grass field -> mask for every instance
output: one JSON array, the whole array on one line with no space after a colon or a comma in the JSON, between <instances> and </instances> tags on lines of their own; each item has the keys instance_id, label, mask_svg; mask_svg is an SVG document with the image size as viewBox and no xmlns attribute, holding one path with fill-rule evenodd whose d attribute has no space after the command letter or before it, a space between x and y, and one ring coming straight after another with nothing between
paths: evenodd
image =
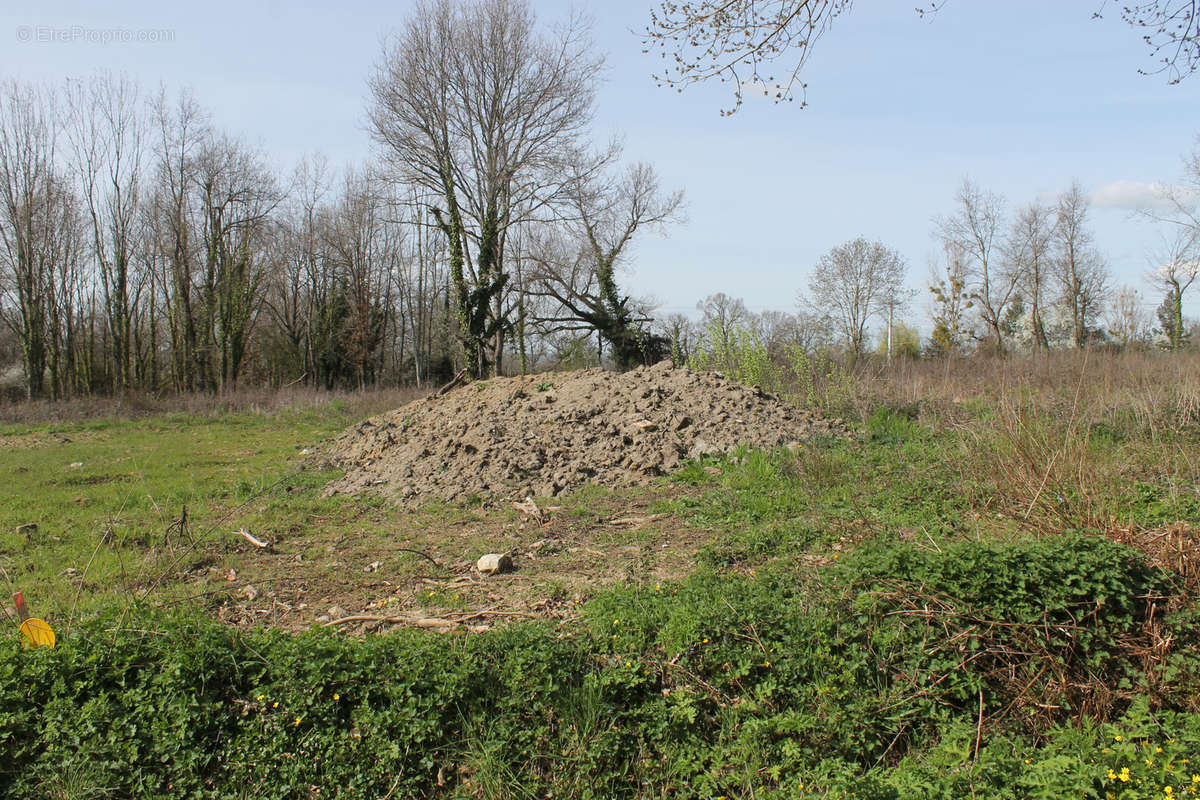
<instances>
[{"instance_id":1,"label":"grass field","mask_svg":"<svg viewBox=\"0 0 1200 800\"><path fill-rule=\"evenodd\" d=\"M378 498L323 497L321 489L335 474L305 451L395 398L141 412L64 421L34 414L0 426L0 566L5 583L54 624L62 643L53 653L21 651L13 624L0 655L0 739L17 743L13 766L0 766L0 794L12 797L1045 797L1152 798L1196 796L1200 786L1200 372L1196 361L1093 359L997 370L987 385L930 369L863 375L839 412L857 422L853 439L809 442L799 453L752 451L692 464L650 489L586 490L559 501L538 521L514 509L435 506L408 513ZM470 563L489 550L515 553L517 572L485 580L469 577ZM331 616L370 617L325 627ZM238 530L271 544L255 548Z\"/></svg>"}]
</instances>

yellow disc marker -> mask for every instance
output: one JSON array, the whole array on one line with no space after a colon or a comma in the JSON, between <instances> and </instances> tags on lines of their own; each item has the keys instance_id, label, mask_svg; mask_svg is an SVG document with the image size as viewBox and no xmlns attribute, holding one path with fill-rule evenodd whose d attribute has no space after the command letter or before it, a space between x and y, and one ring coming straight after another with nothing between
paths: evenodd
<instances>
[{"instance_id":1,"label":"yellow disc marker","mask_svg":"<svg viewBox=\"0 0 1200 800\"><path fill-rule=\"evenodd\" d=\"M39 618L30 617L21 623L20 630L24 647L29 648L43 646L54 648L56 641L54 631L48 623Z\"/></svg>"},{"instance_id":2,"label":"yellow disc marker","mask_svg":"<svg viewBox=\"0 0 1200 800\"><path fill-rule=\"evenodd\" d=\"M50 625L44 620L30 616L22 592L15 592L13 597L18 617L21 621L20 626L23 646L27 648L35 648L41 646L53 648L56 642L55 635Z\"/></svg>"}]
</instances>

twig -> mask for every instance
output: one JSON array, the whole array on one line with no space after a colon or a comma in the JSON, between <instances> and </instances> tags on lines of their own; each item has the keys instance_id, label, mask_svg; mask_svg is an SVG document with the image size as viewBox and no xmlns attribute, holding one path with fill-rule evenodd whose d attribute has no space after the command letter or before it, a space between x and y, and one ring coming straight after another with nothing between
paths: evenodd
<instances>
[{"instance_id":1,"label":"twig","mask_svg":"<svg viewBox=\"0 0 1200 800\"><path fill-rule=\"evenodd\" d=\"M113 633L134 633L148 635L167 636L168 632L153 630L130 628L111 628L107 629L104 629L104 632Z\"/></svg>"},{"instance_id":2,"label":"twig","mask_svg":"<svg viewBox=\"0 0 1200 800\"><path fill-rule=\"evenodd\" d=\"M417 555L423 557L435 565L439 569L445 569L445 567L425 552L419 550L408 548L398 547L397 550Z\"/></svg>"},{"instance_id":3,"label":"twig","mask_svg":"<svg viewBox=\"0 0 1200 800\"><path fill-rule=\"evenodd\" d=\"M173 530L178 530L180 543L186 534L190 543L194 544L195 540L191 535L187 533L187 508L185 503L182 508L180 517L167 527L164 533L164 547L170 547L170 535Z\"/></svg>"},{"instance_id":4,"label":"twig","mask_svg":"<svg viewBox=\"0 0 1200 800\"><path fill-rule=\"evenodd\" d=\"M486 609L463 616L456 616L455 619L460 622L464 622L470 620L488 616L504 616L519 617L533 619L537 619L538 615L526 612L495 610L490 610Z\"/></svg>"},{"instance_id":5,"label":"twig","mask_svg":"<svg viewBox=\"0 0 1200 800\"><path fill-rule=\"evenodd\" d=\"M973 759L977 764L979 757L979 750L982 738L983 718L984 705L983 690L981 686L979 689L979 706L977 726L977 733L974 745L974 750Z\"/></svg>"},{"instance_id":6,"label":"twig","mask_svg":"<svg viewBox=\"0 0 1200 800\"><path fill-rule=\"evenodd\" d=\"M539 523L544 523L546 518L542 510L531 496L526 496L522 502L512 502L513 508L520 511L536 520Z\"/></svg>"},{"instance_id":7,"label":"twig","mask_svg":"<svg viewBox=\"0 0 1200 800\"><path fill-rule=\"evenodd\" d=\"M259 539L255 537L243 528L239 528L235 533L241 536L254 546L260 549L273 549L270 543Z\"/></svg>"},{"instance_id":8,"label":"twig","mask_svg":"<svg viewBox=\"0 0 1200 800\"><path fill-rule=\"evenodd\" d=\"M324 623L324 627L328 627L355 622L374 622L392 624L404 624L422 628L454 627L461 623L452 620L437 618L418 618L374 615L351 615Z\"/></svg>"}]
</instances>

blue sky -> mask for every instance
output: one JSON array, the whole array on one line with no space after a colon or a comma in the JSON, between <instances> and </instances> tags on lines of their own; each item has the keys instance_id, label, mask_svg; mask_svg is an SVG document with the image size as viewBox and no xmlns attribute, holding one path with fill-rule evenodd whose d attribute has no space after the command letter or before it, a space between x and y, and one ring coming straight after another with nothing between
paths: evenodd
<instances>
[{"instance_id":1,"label":"blue sky","mask_svg":"<svg viewBox=\"0 0 1200 800\"><path fill-rule=\"evenodd\" d=\"M928 257L936 251L931 219L952 209L953 196L964 175L1007 197L1010 207L1055 194L1076 178L1097 195L1091 222L1116 279L1144 290L1150 308L1159 300L1140 280L1160 235L1154 226L1131 217L1132 202L1143 185L1176 180L1200 130L1200 75L1173 87L1161 76L1141 76L1137 70L1153 65L1138 34L1120 22L1110 1L1105 19L1091 19L1101 0L986 3L955 0L930 20L918 17L911 3L860 0L819 45L807 67L808 108L750 99L732 119L717 113L731 102L727 86L694 87L681 95L654 85L655 56L643 55L638 34L647 22L652 0L611 0L581 6L595 18L594 42L609 57L597 107L596 139L621 135L628 159L652 162L667 187L686 190L688 219L664 237L640 241L625 282L636 293L655 296L664 311L692 311L699 299L719 291L744 298L750 308L792 310L812 264L830 248L859 235L881 240L909 259L911 286L925 287ZM322 151L335 166L371 157L363 120L366 77L379 54L381 38L401 24L412 3L357 0L337 4L212 1L204 4L95 3L23 0L0 10L0 76L53 82L103 69L127 72L148 88L190 86L220 126L259 144L284 171L306 152ZM167 42L38 41L38 29L167 30ZM568 4L538 0L537 13L546 23L564 17ZM927 292L921 291L907 317L923 319ZM1187 310L1200 317L1195 291Z\"/></svg>"}]
</instances>

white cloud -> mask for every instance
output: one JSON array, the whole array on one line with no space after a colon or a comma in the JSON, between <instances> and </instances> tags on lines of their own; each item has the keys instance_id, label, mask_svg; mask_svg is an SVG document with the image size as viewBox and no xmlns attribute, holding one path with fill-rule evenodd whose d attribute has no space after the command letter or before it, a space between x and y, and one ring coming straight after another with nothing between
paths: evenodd
<instances>
[{"instance_id":1,"label":"white cloud","mask_svg":"<svg viewBox=\"0 0 1200 800\"><path fill-rule=\"evenodd\" d=\"M1159 182L1142 182L1121 179L1107 184L1098 188L1092 192L1090 197L1093 207L1119 209L1132 211L1147 210L1168 211L1173 209L1173 205L1164 195L1171 188Z\"/></svg>"}]
</instances>

